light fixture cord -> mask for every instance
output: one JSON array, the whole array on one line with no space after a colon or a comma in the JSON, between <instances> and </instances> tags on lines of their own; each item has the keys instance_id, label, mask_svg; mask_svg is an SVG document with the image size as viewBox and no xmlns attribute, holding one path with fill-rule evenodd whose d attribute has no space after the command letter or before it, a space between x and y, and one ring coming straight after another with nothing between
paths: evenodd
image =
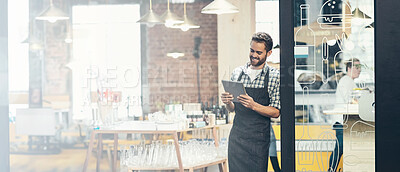
<instances>
[{"instance_id":1,"label":"light fixture cord","mask_svg":"<svg viewBox=\"0 0 400 172\"><path fill-rule=\"evenodd\" d=\"M152 0L150 0L150 10L152 10Z\"/></svg>"},{"instance_id":2,"label":"light fixture cord","mask_svg":"<svg viewBox=\"0 0 400 172\"><path fill-rule=\"evenodd\" d=\"M186 2L184 2L184 15L186 15Z\"/></svg>"},{"instance_id":3,"label":"light fixture cord","mask_svg":"<svg viewBox=\"0 0 400 172\"><path fill-rule=\"evenodd\" d=\"M169 11L170 9L170 1L168 0L167 7Z\"/></svg>"}]
</instances>

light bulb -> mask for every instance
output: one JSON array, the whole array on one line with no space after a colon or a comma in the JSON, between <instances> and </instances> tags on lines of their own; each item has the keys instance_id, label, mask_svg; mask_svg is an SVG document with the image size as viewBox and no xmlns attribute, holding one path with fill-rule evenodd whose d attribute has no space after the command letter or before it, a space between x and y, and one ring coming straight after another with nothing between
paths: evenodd
<instances>
[{"instance_id":1,"label":"light bulb","mask_svg":"<svg viewBox=\"0 0 400 172\"><path fill-rule=\"evenodd\" d=\"M155 23L147 23L145 24L149 27L154 27L155 25Z\"/></svg>"},{"instance_id":2,"label":"light bulb","mask_svg":"<svg viewBox=\"0 0 400 172\"><path fill-rule=\"evenodd\" d=\"M47 21L51 23L54 23L58 20L55 18L49 18Z\"/></svg>"},{"instance_id":3,"label":"light bulb","mask_svg":"<svg viewBox=\"0 0 400 172\"><path fill-rule=\"evenodd\" d=\"M71 38L66 38L65 41L64 39L65 43L69 43L67 44L72 43L73 40Z\"/></svg>"},{"instance_id":4,"label":"light bulb","mask_svg":"<svg viewBox=\"0 0 400 172\"><path fill-rule=\"evenodd\" d=\"M164 25L166 25L164 26L169 28L172 27L175 23L174 22L168 20L167 22L166 20Z\"/></svg>"},{"instance_id":5,"label":"light bulb","mask_svg":"<svg viewBox=\"0 0 400 172\"><path fill-rule=\"evenodd\" d=\"M181 30L185 32L189 30L190 28L187 26L181 26Z\"/></svg>"},{"instance_id":6,"label":"light bulb","mask_svg":"<svg viewBox=\"0 0 400 172\"><path fill-rule=\"evenodd\" d=\"M329 46L332 46L336 44L336 40L328 40L327 43Z\"/></svg>"},{"instance_id":7,"label":"light bulb","mask_svg":"<svg viewBox=\"0 0 400 172\"><path fill-rule=\"evenodd\" d=\"M171 57L175 59L180 58L178 57L183 57L184 55L184 53L174 52L170 53L167 53L167 56Z\"/></svg>"}]
</instances>

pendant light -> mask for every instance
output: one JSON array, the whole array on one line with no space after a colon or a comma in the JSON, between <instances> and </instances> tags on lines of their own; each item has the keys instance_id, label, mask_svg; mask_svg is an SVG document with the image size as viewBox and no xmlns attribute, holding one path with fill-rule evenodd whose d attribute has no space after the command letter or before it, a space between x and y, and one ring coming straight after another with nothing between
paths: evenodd
<instances>
[{"instance_id":1,"label":"pendant light","mask_svg":"<svg viewBox=\"0 0 400 172\"><path fill-rule=\"evenodd\" d=\"M352 11L353 17L352 19L354 23L358 25L362 25L366 23L367 22L372 22L371 19L371 17L367 15L359 9L358 4L358 0L356 3L356 8Z\"/></svg>"},{"instance_id":2,"label":"pendant light","mask_svg":"<svg viewBox=\"0 0 400 172\"><path fill-rule=\"evenodd\" d=\"M172 58L176 59L180 57L183 57L184 55L185 54L176 50L173 51L168 53L167 54L168 57L172 57Z\"/></svg>"},{"instance_id":3,"label":"pendant light","mask_svg":"<svg viewBox=\"0 0 400 172\"><path fill-rule=\"evenodd\" d=\"M161 17L161 18L164 22L164 24L166 27L170 27L174 25L175 24L183 23L184 21L179 17L175 14L170 11L170 4L169 0L168 0L167 7L167 11L165 12L164 13Z\"/></svg>"},{"instance_id":4,"label":"pendant light","mask_svg":"<svg viewBox=\"0 0 400 172\"><path fill-rule=\"evenodd\" d=\"M40 15L35 18L38 20L45 20L51 22L49 23L54 23L59 20L68 20L69 18L69 16L60 9L54 6L52 0L50 0L50 5L47 9L40 13Z\"/></svg>"},{"instance_id":5,"label":"pendant light","mask_svg":"<svg viewBox=\"0 0 400 172\"><path fill-rule=\"evenodd\" d=\"M184 4L184 14L183 19L184 17L184 22L180 24L173 25L172 28L179 28L183 31L188 31L190 29L200 28L200 26L195 24L187 17L186 6L186 1Z\"/></svg>"},{"instance_id":6,"label":"pendant light","mask_svg":"<svg viewBox=\"0 0 400 172\"><path fill-rule=\"evenodd\" d=\"M138 23L145 24L150 27L152 27L156 24L160 24L163 23L159 16L153 12L152 7L152 0L150 0L150 9L148 13L144 15L141 19L136 22Z\"/></svg>"},{"instance_id":7,"label":"pendant light","mask_svg":"<svg viewBox=\"0 0 400 172\"><path fill-rule=\"evenodd\" d=\"M208 14L223 14L234 13L238 13L239 11L239 9L235 6L229 2L225 0L215 0L209 4L202 9L201 12L201 13Z\"/></svg>"},{"instance_id":8,"label":"pendant light","mask_svg":"<svg viewBox=\"0 0 400 172\"><path fill-rule=\"evenodd\" d=\"M371 19L371 17L367 15L363 12L357 7L358 8L354 8L356 9L352 12L354 18L367 19Z\"/></svg>"},{"instance_id":9,"label":"pendant light","mask_svg":"<svg viewBox=\"0 0 400 172\"><path fill-rule=\"evenodd\" d=\"M67 26L67 31L64 41L65 43L69 44L73 42L72 35L72 30L73 29L69 28L73 26Z\"/></svg>"},{"instance_id":10,"label":"pendant light","mask_svg":"<svg viewBox=\"0 0 400 172\"><path fill-rule=\"evenodd\" d=\"M23 41L20 43L25 43L29 44L30 51L31 50L39 50L43 49L43 45L41 39L40 41L34 33L33 27L35 26L35 22L33 20L33 22L29 24L29 34L27 38Z\"/></svg>"}]
</instances>

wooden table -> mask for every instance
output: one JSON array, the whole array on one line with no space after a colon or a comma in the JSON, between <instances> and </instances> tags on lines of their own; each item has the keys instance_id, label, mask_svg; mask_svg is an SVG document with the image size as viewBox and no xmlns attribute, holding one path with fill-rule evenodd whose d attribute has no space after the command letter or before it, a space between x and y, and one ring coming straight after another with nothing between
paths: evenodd
<instances>
[{"instance_id":1,"label":"wooden table","mask_svg":"<svg viewBox=\"0 0 400 172\"><path fill-rule=\"evenodd\" d=\"M103 149L102 140L102 134L114 134L114 144L113 142L114 149L112 163L112 171L116 172L117 166L118 139L118 134L124 134L122 133L129 134L135 133L148 134L170 134L173 136L175 149L176 151L178 162L178 167L174 168L135 168L135 170L179 170L180 172L184 172L184 169L189 169L187 170L192 171L195 169L208 167L209 166L219 164L220 171L227 172L227 159L225 158L217 159L207 162L193 166L187 167L183 167L182 162L181 155L179 147L178 138L178 133L190 131L208 129L212 129L213 136L215 140L215 146L218 147L219 145L219 141L216 132L218 126L208 126L200 128L192 128L184 130L166 130L162 131L156 130L147 131L137 130L94 130L92 131L88 149L87 152L85 162L83 168L83 172L86 172L91 152L92 152L95 140L95 135L98 135L97 150L97 156L96 171L100 171L100 162L102 154L102 147ZM134 170L131 167L130 170Z\"/></svg>"}]
</instances>

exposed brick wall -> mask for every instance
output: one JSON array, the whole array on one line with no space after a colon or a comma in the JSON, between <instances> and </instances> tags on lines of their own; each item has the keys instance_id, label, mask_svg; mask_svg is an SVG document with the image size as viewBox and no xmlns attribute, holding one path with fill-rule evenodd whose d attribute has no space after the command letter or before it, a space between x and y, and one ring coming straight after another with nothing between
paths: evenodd
<instances>
[{"instance_id":1,"label":"exposed brick wall","mask_svg":"<svg viewBox=\"0 0 400 172\"><path fill-rule=\"evenodd\" d=\"M44 51L43 58L44 62L43 71L43 96L65 95L68 96L71 92L70 83L71 77L70 75L71 71L65 66L69 61L70 55L70 44L65 43L65 39L70 20L65 20L63 21L58 21L54 23L50 23L46 21L38 21L37 20L38 24L43 24L45 29L41 31L44 32ZM67 14L69 14L72 5L71 1L57 0L53 0L53 4ZM42 11L48 7L50 2L46 0L42 1L43 5L41 9L34 9L37 10ZM34 3L41 2L38 1Z\"/></svg>"},{"instance_id":2,"label":"exposed brick wall","mask_svg":"<svg viewBox=\"0 0 400 172\"><path fill-rule=\"evenodd\" d=\"M69 93L68 83L69 79L69 69L65 67L69 60L69 44L65 43L64 41L66 34L66 28L67 24L66 21L58 21L53 24L49 23L45 23L46 27L46 35L45 39L46 43L45 45L44 60L44 95L68 95Z\"/></svg>"},{"instance_id":3,"label":"exposed brick wall","mask_svg":"<svg viewBox=\"0 0 400 172\"><path fill-rule=\"evenodd\" d=\"M194 37L202 37L202 42L200 46L201 53L199 58L200 82L201 87L200 89L202 102L209 102L213 96L215 103L218 96L218 72L217 49L217 15L201 14L200 10L210 2L198 2L187 4L187 14L190 19L197 24L200 25L200 29L194 29L184 32L179 29L166 28L164 25L157 25L148 29L148 48L148 83L150 95L149 100L151 113L163 109L165 104L170 102L185 103L189 103L198 102L197 75L196 60L192 53L194 46ZM171 4L170 9L179 16L183 16L183 4ZM177 59L165 56L168 52L174 50L178 50L186 54L185 56ZM166 10L166 4L153 4L153 11L160 15Z\"/></svg>"}]
</instances>

